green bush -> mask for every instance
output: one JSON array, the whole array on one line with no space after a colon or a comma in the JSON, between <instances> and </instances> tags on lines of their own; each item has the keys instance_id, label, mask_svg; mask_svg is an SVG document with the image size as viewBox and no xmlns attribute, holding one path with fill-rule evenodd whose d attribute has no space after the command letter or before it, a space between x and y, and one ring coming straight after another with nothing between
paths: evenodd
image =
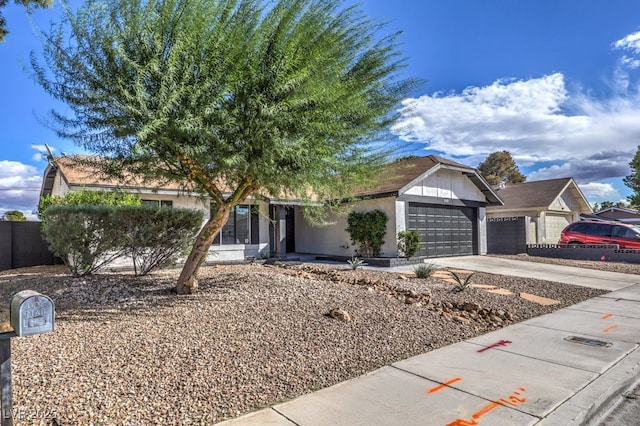
<instances>
[{"instance_id":1,"label":"green bush","mask_svg":"<svg viewBox=\"0 0 640 426\"><path fill-rule=\"evenodd\" d=\"M78 277L90 274L124 254L124 235L114 222L113 209L107 206L59 206L49 206L43 213L42 229L51 251L62 259L69 269L74 277Z\"/></svg>"},{"instance_id":2,"label":"green bush","mask_svg":"<svg viewBox=\"0 0 640 426\"><path fill-rule=\"evenodd\" d=\"M346 231L350 234L352 245L358 244L357 252L362 256L367 257L372 257L379 256L381 252L381 248L384 243L384 237L386 233L386 224L388 219L385 213L379 210L375 210L365 213L352 211L348 216L347 220L348 224Z\"/></svg>"},{"instance_id":3,"label":"green bush","mask_svg":"<svg viewBox=\"0 0 640 426\"><path fill-rule=\"evenodd\" d=\"M474 274L472 273L463 278L454 271L449 271L451 276L458 284L451 290L454 292L461 292L465 290L471 286L472 282L472 278Z\"/></svg>"},{"instance_id":4,"label":"green bush","mask_svg":"<svg viewBox=\"0 0 640 426\"><path fill-rule=\"evenodd\" d=\"M78 191L67 192L64 196L45 196L40 198L38 209L41 219L44 212L48 207L56 205L86 205L124 206L128 205L133 206L141 206L141 200L134 194L116 191L105 191L87 190L83 189Z\"/></svg>"},{"instance_id":5,"label":"green bush","mask_svg":"<svg viewBox=\"0 0 640 426\"><path fill-rule=\"evenodd\" d=\"M420 248L420 244L421 236L417 231L413 230L407 231L402 231L398 233L398 250L403 253L405 257L411 257L415 256L418 252Z\"/></svg>"},{"instance_id":6,"label":"green bush","mask_svg":"<svg viewBox=\"0 0 640 426\"><path fill-rule=\"evenodd\" d=\"M122 206L114 209L114 217L116 225L120 228L124 235L124 251L132 258L135 275L145 275L157 268L173 262L187 251L191 242L202 225L203 213L195 210L149 206Z\"/></svg>"},{"instance_id":7,"label":"green bush","mask_svg":"<svg viewBox=\"0 0 640 426\"><path fill-rule=\"evenodd\" d=\"M51 250L56 255L61 257L73 275L78 277L90 274L119 257L128 256L132 258L135 275L144 275L174 260L185 251L201 225L203 217L202 212L188 209L159 208L152 206L111 206L61 205L48 207L43 214L43 232Z\"/></svg>"}]
</instances>

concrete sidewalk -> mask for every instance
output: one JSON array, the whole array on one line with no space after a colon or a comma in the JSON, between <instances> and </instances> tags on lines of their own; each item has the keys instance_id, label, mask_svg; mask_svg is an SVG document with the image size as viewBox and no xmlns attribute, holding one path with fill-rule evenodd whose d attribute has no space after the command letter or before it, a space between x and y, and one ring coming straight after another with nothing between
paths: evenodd
<instances>
[{"instance_id":1,"label":"concrete sidewalk","mask_svg":"<svg viewBox=\"0 0 640 426\"><path fill-rule=\"evenodd\" d=\"M398 362L365 375L266 409L221 424L228 425L394 425L572 425L595 424L618 400L622 393L635 387L640 380L640 280L638 276L515 261L487 257L434 259L436 265L512 275L525 274L538 278L616 290L609 293L552 313L510 326L491 333Z\"/></svg>"}]
</instances>

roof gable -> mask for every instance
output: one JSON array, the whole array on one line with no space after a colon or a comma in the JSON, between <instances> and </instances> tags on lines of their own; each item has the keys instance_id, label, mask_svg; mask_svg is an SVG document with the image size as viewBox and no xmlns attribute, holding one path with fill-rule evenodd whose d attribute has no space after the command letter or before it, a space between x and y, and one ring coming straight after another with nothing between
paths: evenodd
<instances>
[{"instance_id":1,"label":"roof gable","mask_svg":"<svg viewBox=\"0 0 640 426\"><path fill-rule=\"evenodd\" d=\"M359 197L380 195L387 194L399 195L405 188L409 187L417 181L442 168L452 169L460 172L466 176L485 196L488 202L494 204L501 204L500 198L490 186L479 174L475 169L466 165L434 155L428 155L428 156L408 158L391 163L383 167L378 176L378 182L367 189L363 189L356 191L355 195Z\"/></svg>"},{"instance_id":2,"label":"roof gable","mask_svg":"<svg viewBox=\"0 0 640 426\"><path fill-rule=\"evenodd\" d=\"M592 210L584 196L573 179L574 178L560 178L556 179L527 182L509 185L502 189L498 190L498 194L504 202L503 206L492 207L491 209L502 210L524 210L528 209L543 210L549 209L558 198L568 190L580 208L579 212L591 212Z\"/></svg>"}]
</instances>

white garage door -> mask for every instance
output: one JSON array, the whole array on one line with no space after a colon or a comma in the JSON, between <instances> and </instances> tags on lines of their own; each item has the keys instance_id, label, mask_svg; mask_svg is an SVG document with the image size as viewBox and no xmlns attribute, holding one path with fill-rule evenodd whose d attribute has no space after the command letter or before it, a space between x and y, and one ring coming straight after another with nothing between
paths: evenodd
<instances>
[{"instance_id":1,"label":"white garage door","mask_svg":"<svg viewBox=\"0 0 640 426\"><path fill-rule=\"evenodd\" d=\"M559 240L561 231L569 224L571 223L571 217L564 215L553 215L547 214L545 222L545 244L556 244Z\"/></svg>"}]
</instances>

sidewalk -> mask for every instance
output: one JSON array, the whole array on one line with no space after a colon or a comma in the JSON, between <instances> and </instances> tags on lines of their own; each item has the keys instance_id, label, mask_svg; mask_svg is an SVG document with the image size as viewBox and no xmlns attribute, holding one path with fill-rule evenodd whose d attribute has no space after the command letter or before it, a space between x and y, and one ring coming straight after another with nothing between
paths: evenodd
<instances>
[{"instance_id":1,"label":"sidewalk","mask_svg":"<svg viewBox=\"0 0 640 426\"><path fill-rule=\"evenodd\" d=\"M528 274L533 277L615 290L611 293L462 342L395 363L354 379L221 424L226 425L455 425L572 425L595 424L618 399L623 392L633 388L640 380L640 276L583 269L483 257L463 258L433 259L437 265L477 270L513 275Z\"/></svg>"}]
</instances>

